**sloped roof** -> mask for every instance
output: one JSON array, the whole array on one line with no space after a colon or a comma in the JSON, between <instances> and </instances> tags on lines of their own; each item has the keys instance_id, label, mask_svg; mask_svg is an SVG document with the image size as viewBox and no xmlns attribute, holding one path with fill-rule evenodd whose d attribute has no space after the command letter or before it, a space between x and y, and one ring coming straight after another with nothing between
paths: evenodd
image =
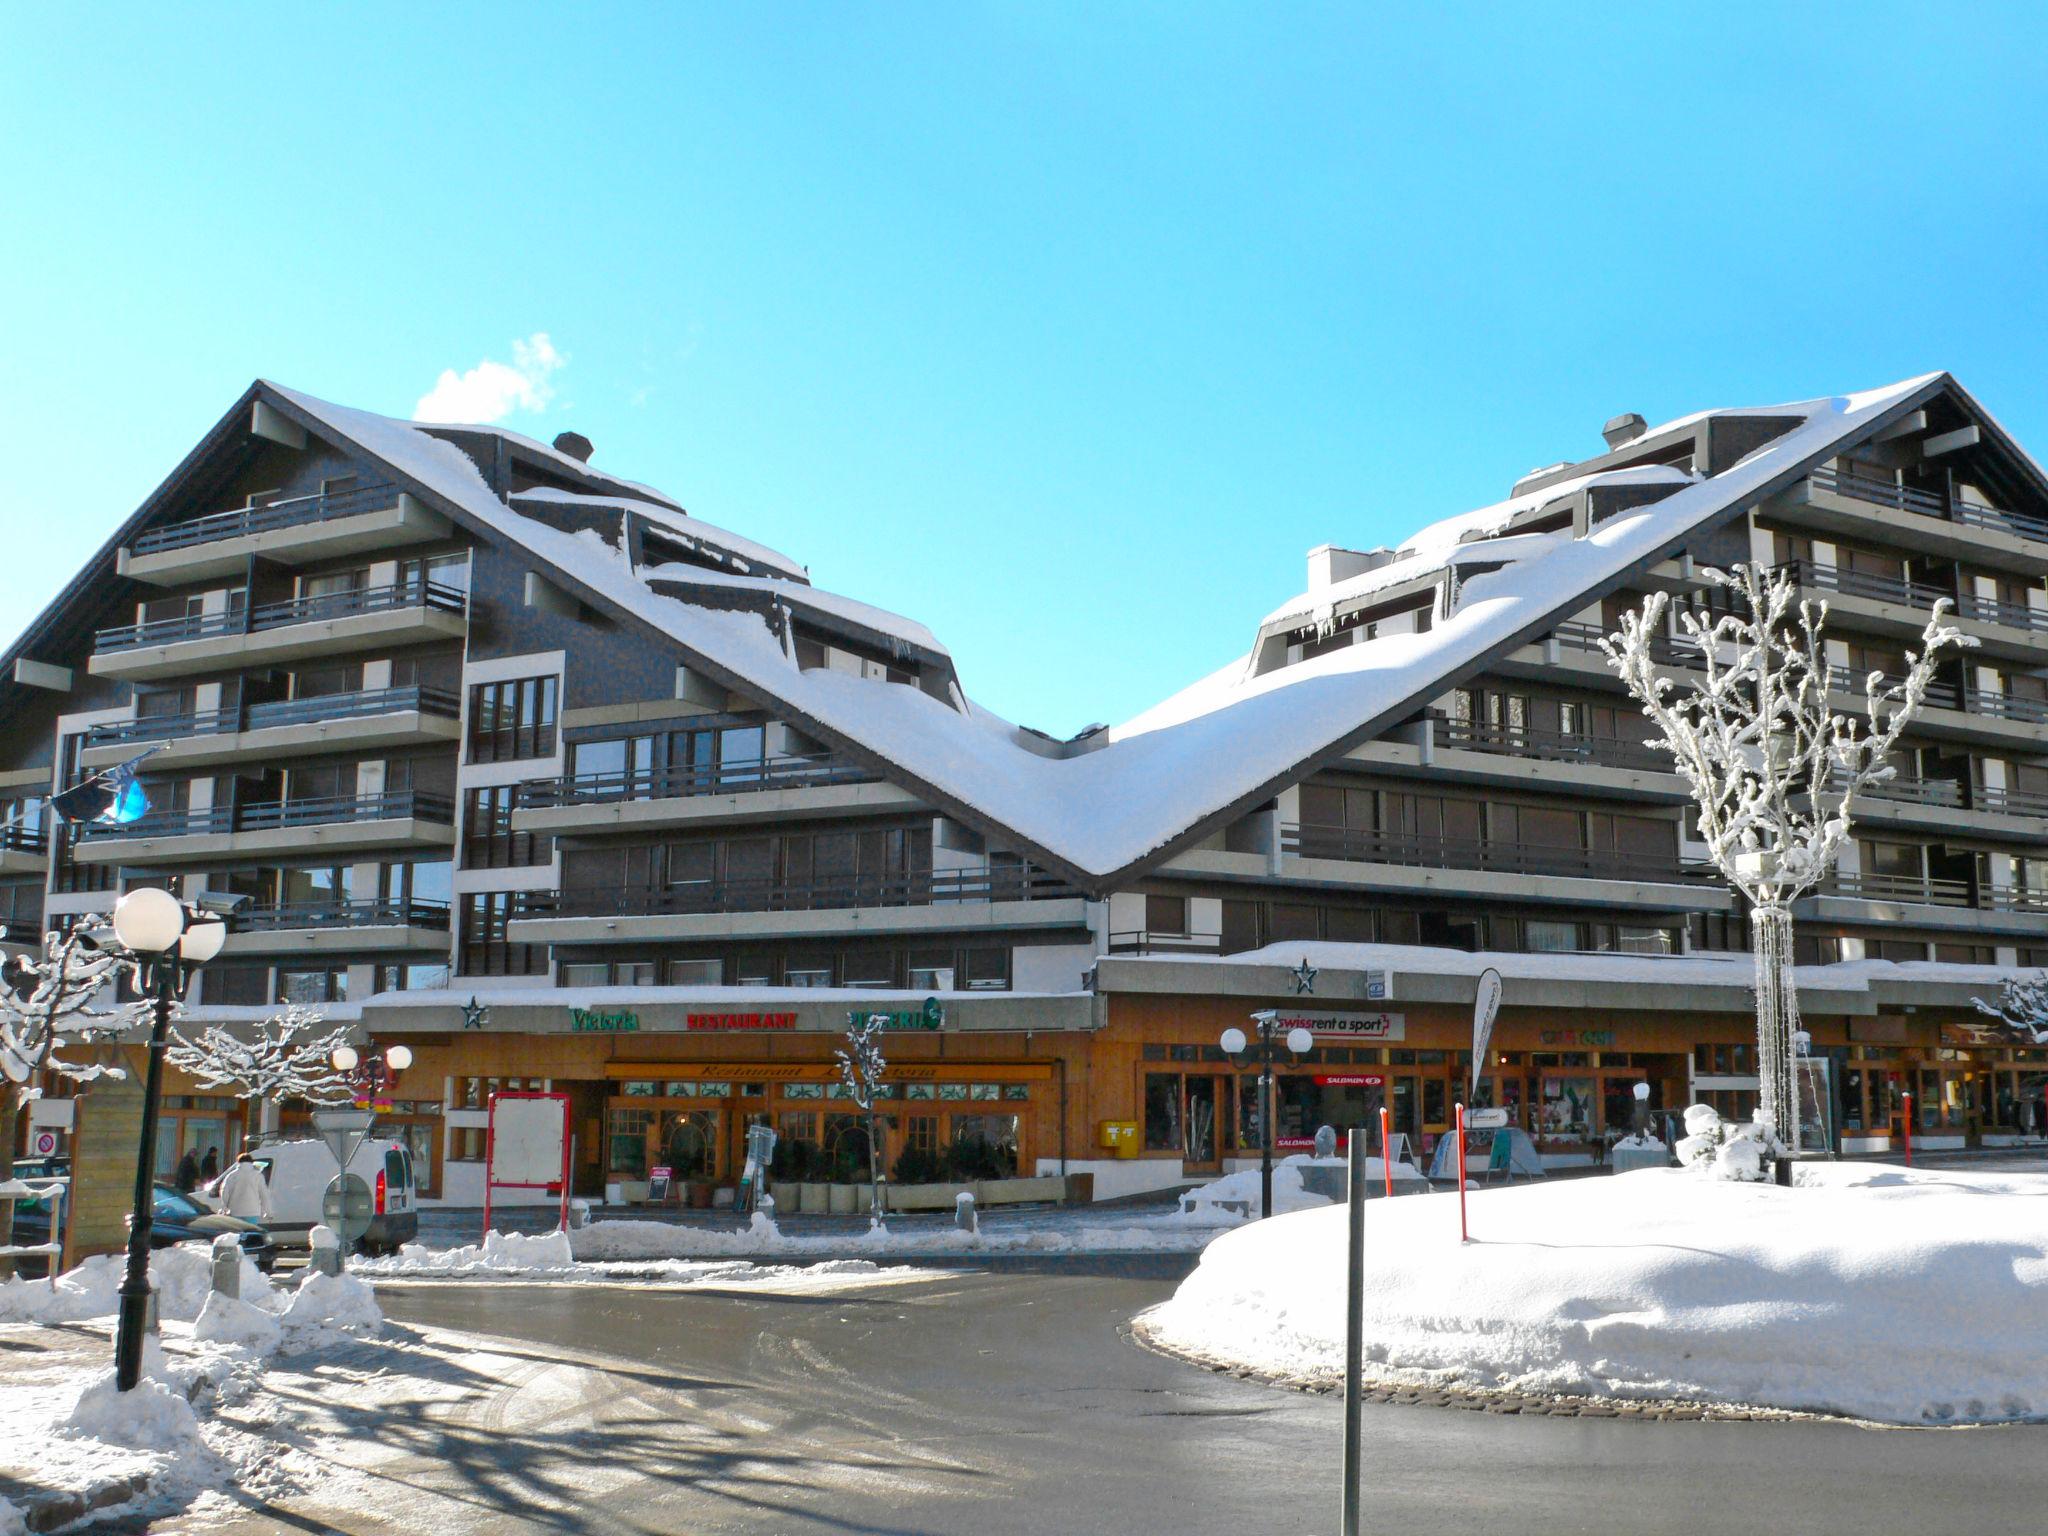
<instances>
[{"instance_id":1,"label":"sloped roof","mask_svg":"<svg viewBox=\"0 0 2048 1536\"><path fill-rule=\"evenodd\" d=\"M820 670L802 671L759 615L700 607L654 591L621 550L594 532L569 533L522 515L495 497L465 454L414 425L281 391L311 417L447 498L618 610L631 614L731 676L743 690L886 762L911 784L1097 889L1131 872L1419 707L1502 649L1538 635L1708 525L1788 483L1845 441L1874 429L1936 388L1945 376L1932 374L1880 390L1769 408L1803 423L1710 480L1651 470L1651 477L1685 481L1663 500L1613 516L1582 538L1530 537L1499 540L1488 554L1503 567L1467 578L1457 610L1426 633L1385 637L1254 677L1243 662L1228 666L1108 732L1105 746L1075 756L1050 757L1026 747L1016 726L972 705L963 712L917 690ZM1435 524L1417 537L1414 556L1369 575L1386 580L1447 560L1463 538L1502 527L1519 512L1571 493L1570 482Z\"/></svg>"},{"instance_id":2,"label":"sloped roof","mask_svg":"<svg viewBox=\"0 0 2048 1536\"><path fill-rule=\"evenodd\" d=\"M699 605L672 594L690 587L748 588L944 653L923 625L784 577L745 577L686 566L633 568L626 552L595 531L570 533L543 520L549 504L644 505L646 514L789 565L786 557L692 519L658 491L622 498L620 480L584 493L520 493L509 503L494 492L468 454L430 429L259 381L234 409L264 397L323 436L383 462L392 475L471 527L527 551L587 602L635 621L687 650L708 674L794 719L826 742L868 760L905 787L1092 890L1108 890L1268 799L1281 788L1408 716L1506 650L1536 638L1708 527L1781 488L1842 447L1950 389L1969 412L1982 412L1945 374L1931 374L1876 391L1765 408L1801 422L1732 467L1705 480L1662 469L1609 471L1584 481L1647 477L1676 485L1671 495L1609 517L1581 539L1552 534L1494 537L1520 513L1573 494L1574 480L1436 523L1415 536L1400 561L1282 606L1272 616L1311 615L1341 589L1347 596L1456 563L1467 568L1456 608L1424 634L1386 636L1256 676L1243 658L1066 753L969 701L938 699L918 689L821 669L802 670L761 612ZM153 496L8 655L23 653L158 500ZM527 451L562 458L519 434L503 434ZM233 412L206 439L209 444L232 430Z\"/></svg>"}]
</instances>

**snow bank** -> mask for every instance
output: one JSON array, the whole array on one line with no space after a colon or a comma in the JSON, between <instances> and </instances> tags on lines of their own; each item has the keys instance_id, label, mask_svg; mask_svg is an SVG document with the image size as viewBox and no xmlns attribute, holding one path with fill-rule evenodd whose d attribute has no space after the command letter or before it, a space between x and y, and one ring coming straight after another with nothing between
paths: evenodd
<instances>
[{"instance_id":1,"label":"snow bank","mask_svg":"<svg viewBox=\"0 0 2048 1536\"><path fill-rule=\"evenodd\" d=\"M815 1236L787 1236L765 1221L743 1229L684 1226L654 1221L618 1220L599 1222L569 1234L578 1261L619 1261L682 1258L901 1256L1007 1253L1034 1254L1193 1251L1213 1236L1214 1224L1203 1224L1175 1213L1117 1226L1000 1226L985 1221L977 1233L939 1225L869 1227L856 1232Z\"/></svg>"},{"instance_id":2,"label":"snow bank","mask_svg":"<svg viewBox=\"0 0 2048 1536\"><path fill-rule=\"evenodd\" d=\"M308 1268L285 1309L280 1321L294 1348L306 1348L333 1341L334 1335L374 1335L381 1330L383 1318L370 1285L351 1274L331 1275Z\"/></svg>"},{"instance_id":3,"label":"snow bank","mask_svg":"<svg viewBox=\"0 0 2048 1536\"><path fill-rule=\"evenodd\" d=\"M97 1375L85 1386L63 1427L72 1435L134 1449L186 1454L208 1455L196 1416L186 1395L155 1375L145 1375L129 1393L117 1391L115 1373L110 1370Z\"/></svg>"},{"instance_id":4,"label":"snow bank","mask_svg":"<svg viewBox=\"0 0 2048 1536\"><path fill-rule=\"evenodd\" d=\"M280 1347L281 1325L271 1309L214 1292L208 1297L192 1326L195 1339L247 1350L256 1355L270 1355Z\"/></svg>"},{"instance_id":5,"label":"snow bank","mask_svg":"<svg viewBox=\"0 0 2048 1536\"><path fill-rule=\"evenodd\" d=\"M1530 1391L1718 1401L1833 1412L1895 1423L1953 1423L2048 1417L2048 1389L2031 1342L2048 1331L2048 1177L1832 1166L1802 1168L1800 1188L1728 1182L1662 1169L1471 1195L1472 1245L1458 1244L1456 1203L1438 1199L1376 1202L1367 1209L1366 1357L1372 1378ZM1341 1377L1346 1211L1339 1207L1279 1217L1221 1235L1171 1300L1146 1315L1144 1326L1166 1347L1291 1378L1327 1381Z\"/></svg>"},{"instance_id":6,"label":"snow bank","mask_svg":"<svg viewBox=\"0 0 2048 1536\"><path fill-rule=\"evenodd\" d=\"M123 1254L95 1256L53 1279L25 1280L16 1278L0 1283L0 1322L55 1324L112 1316L117 1309L118 1289L127 1264ZM152 1252L149 1275L158 1293L159 1316L181 1322L197 1319L211 1294L211 1254L206 1247L181 1244ZM246 1256L241 1257L240 1288L243 1296L263 1303L273 1298L271 1283Z\"/></svg>"},{"instance_id":7,"label":"snow bank","mask_svg":"<svg viewBox=\"0 0 2048 1536\"><path fill-rule=\"evenodd\" d=\"M567 1233L560 1231L533 1235L487 1231L483 1244L436 1250L416 1242L402 1245L396 1257L357 1264L357 1272L384 1275L451 1275L493 1273L514 1274L555 1272L573 1267L576 1261Z\"/></svg>"},{"instance_id":8,"label":"snow bank","mask_svg":"<svg viewBox=\"0 0 2048 1536\"><path fill-rule=\"evenodd\" d=\"M1258 1214L1261 1200L1261 1172L1257 1169L1238 1171L1182 1194L1179 1211L1189 1218L1220 1224L1247 1219ZM1310 1192L1304 1188L1302 1169L1312 1161L1305 1155L1292 1155L1276 1163L1273 1172L1273 1205L1275 1215L1332 1204L1330 1198ZM1343 1160L1329 1159L1328 1166L1345 1167ZM1397 1176L1407 1176L1408 1170L1397 1167Z\"/></svg>"}]
</instances>

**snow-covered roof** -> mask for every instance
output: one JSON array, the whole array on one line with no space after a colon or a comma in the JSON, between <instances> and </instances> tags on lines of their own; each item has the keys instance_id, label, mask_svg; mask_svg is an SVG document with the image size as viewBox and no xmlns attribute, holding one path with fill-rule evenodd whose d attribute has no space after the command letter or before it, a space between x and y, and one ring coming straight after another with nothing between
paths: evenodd
<instances>
[{"instance_id":1,"label":"snow-covered roof","mask_svg":"<svg viewBox=\"0 0 2048 1536\"><path fill-rule=\"evenodd\" d=\"M1091 741L1095 750L1053 757L1025 745L1023 731L977 706L961 711L922 691L823 669L801 670L759 614L696 606L648 586L663 573L632 568L626 553L592 530L570 533L524 515L497 497L461 450L413 424L277 390L310 417L734 678L742 690L883 761L905 785L990 826L990 834L1103 886L1209 822L1270 794L1304 768L1427 703L1455 674L1569 616L1599 591L1721 516L1766 494L1944 377L1938 373L1870 392L1766 408L1801 421L1736 465L1704 480L1658 467L1588 475L1432 524L1410 541L1414 553L1359 580L1395 581L1449 561L1464 539L1503 530L1520 513L1568 496L1583 483L1672 481L1673 494L1613 516L1578 538L1545 535L1499 540L1486 548L1486 562L1513 556L1501 569L1466 576L1457 610L1425 633L1385 636L1258 675L1238 660ZM870 615L880 612L791 584L790 598ZM699 584L715 574L684 566L667 574Z\"/></svg>"},{"instance_id":2,"label":"snow-covered roof","mask_svg":"<svg viewBox=\"0 0 2048 1536\"><path fill-rule=\"evenodd\" d=\"M551 487L536 487L513 494L513 506L533 502L558 505L629 511L691 541L740 558L748 564L798 583L808 583L808 575L801 565L783 553L666 505L629 497L589 493L571 493Z\"/></svg>"}]
</instances>

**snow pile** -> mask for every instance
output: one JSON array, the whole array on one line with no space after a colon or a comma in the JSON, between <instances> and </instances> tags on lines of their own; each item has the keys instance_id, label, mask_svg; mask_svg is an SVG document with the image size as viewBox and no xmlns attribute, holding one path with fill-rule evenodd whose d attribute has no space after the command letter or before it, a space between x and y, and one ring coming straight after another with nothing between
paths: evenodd
<instances>
[{"instance_id":1,"label":"snow pile","mask_svg":"<svg viewBox=\"0 0 2048 1536\"><path fill-rule=\"evenodd\" d=\"M1766 1163L1776 1153L1777 1143L1761 1125L1726 1122L1712 1106L1697 1103L1687 1109L1684 1120L1688 1135L1678 1141L1676 1150L1682 1165L1715 1178L1738 1182L1758 1181L1766 1177Z\"/></svg>"},{"instance_id":2,"label":"snow pile","mask_svg":"<svg viewBox=\"0 0 2048 1536\"><path fill-rule=\"evenodd\" d=\"M377 1334L384 1320L370 1285L351 1274L331 1275L308 1268L282 1314L282 1327L296 1350L338 1342L337 1336Z\"/></svg>"},{"instance_id":3,"label":"snow pile","mask_svg":"<svg viewBox=\"0 0 2048 1536\"><path fill-rule=\"evenodd\" d=\"M1471 1245L1459 1244L1455 1203L1441 1200L1376 1201L1366 1215L1365 1360L1372 1379L1530 1391L1733 1402L1917 1424L2048 1418L2048 1396L2034 1351L2016 1344L2048 1331L2048 1175L1951 1173L1833 1165L1802 1168L1799 1187L1725 1182L1671 1169L1475 1193L1470 1198ZM1141 1321L1158 1343L1180 1352L1306 1381L1341 1380L1347 1212L1339 1208L1280 1217L1221 1235L1173 1297Z\"/></svg>"},{"instance_id":4,"label":"snow pile","mask_svg":"<svg viewBox=\"0 0 2048 1536\"><path fill-rule=\"evenodd\" d=\"M1233 1173L1181 1194L1180 1213L1192 1220L1221 1225L1258 1215L1261 1198L1261 1173L1257 1168ZM1328 1197L1310 1192L1304 1187L1302 1169L1313 1161L1306 1155L1292 1155L1275 1164L1273 1171L1273 1207L1275 1215L1332 1204ZM1323 1165L1341 1168L1346 1166L1342 1159L1329 1159ZM1397 1177L1410 1176L1411 1171L1397 1166Z\"/></svg>"},{"instance_id":5,"label":"snow pile","mask_svg":"<svg viewBox=\"0 0 2048 1536\"><path fill-rule=\"evenodd\" d=\"M1615 1150L1622 1150L1664 1153L1670 1151L1665 1143L1649 1132L1632 1133L1615 1142Z\"/></svg>"},{"instance_id":6,"label":"snow pile","mask_svg":"<svg viewBox=\"0 0 2048 1536\"><path fill-rule=\"evenodd\" d=\"M548 1273L567 1269L576 1264L567 1233L560 1231L537 1235L492 1231L486 1232L483 1244L437 1250L416 1242L403 1244L395 1257L358 1263L357 1271L382 1275L439 1275Z\"/></svg>"},{"instance_id":7,"label":"snow pile","mask_svg":"<svg viewBox=\"0 0 2048 1536\"><path fill-rule=\"evenodd\" d=\"M113 1370L96 1375L85 1387L64 1424L71 1435L139 1450L152 1450L184 1455L207 1453L198 1420L187 1396L156 1374L146 1374L129 1393L118 1392Z\"/></svg>"},{"instance_id":8,"label":"snow pile","mask_svg":"<svg viewBox=\"0 0 2048 1536\"><path fill-rule=\"evenodd\" d=\"M94 1257L52 1279L24 1280L17 1277L0 1283L0 1322L58 1324L112 1316L117 1308L119 1287L125 1270L125 1255L114 1254ZM159 1317L181 1321L196 1320L211 1294L211 1252L204 1246L182 1244L153 1251L150 1261L150 1277L158 1293ZM273 1294L268 1280L245 1255L241 1258L240 1289L245 1298L268 1298Z\"/></svg>"},{"instance_id":9,"label":"snow pile","mask_svg":"<svg viewBox=\"0 0 2048 1536\"><path fill-rule=\"evenodd\" d=\"M194 1322L193 1335L195 1339L246 1350L256 1355L266 1356L276 1352L281 1343L281 1328L275 1312L263 1306L216 1293L208 1297Z\"/></svg>"},{"instance_id":10,"label":"snow pile","mask_svg":"<svg viewBox=\"0 0 2048 1536\"><path fill-rule=\"evenodd\" d=\"M789 1236L765 1221L744 1229L699 1227L640 1220L604 1220L569 1234L578 1261L627 1261L675 1258L830 1257L862 1256L914 1258L927 1255L1016 1253L1025 1254L1184 1252L1200 1249L1214 1233L1214 1223L1200 1223L1175 1212L1114 1226L1010 1225L993 1223L984 1213L979 1231L967 1232L950 1224L881 1226L835 1235ZM375 1266L362 1266L367 1273L385 1273Z\"/></svg>"}]
</instances>

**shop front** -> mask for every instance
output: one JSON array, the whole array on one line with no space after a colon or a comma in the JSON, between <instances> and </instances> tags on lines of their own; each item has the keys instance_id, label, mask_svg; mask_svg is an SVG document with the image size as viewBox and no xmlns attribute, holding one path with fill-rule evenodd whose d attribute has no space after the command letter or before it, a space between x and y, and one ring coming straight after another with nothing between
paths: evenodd
<instances>
[{"instance_id":1,"label":"shop front","mask_svg":"<svg viewBox=\"0 0 2048 1536\"><path fill-rule=\"evenodd\" d=\"M405 1039L416 1058L396 1092L410 1097L405 1132L431 1143L439 1195L449 1203L480 1203L491 1093L508 1090L564 1092L576 1137L574 1191L618 1202L730 1205L744 1169L747 1130L760 1123L778 1132L772 1178L786 1183L866 1183L868 1123L841 1078L836 1056L851 1018L883 1014L886 1067L877 1106L884 1172L898 1183L991 1180L1055 1167L1068 1146L1060 1111L1085 1054L1091 999L970 995L906 998L823 992L818 997L671 1002L640 994L629 1002L529 990L441 1010L419 1003L365 1007L365 1023L377 1041Z\"/></svg>"}]
</instances>

